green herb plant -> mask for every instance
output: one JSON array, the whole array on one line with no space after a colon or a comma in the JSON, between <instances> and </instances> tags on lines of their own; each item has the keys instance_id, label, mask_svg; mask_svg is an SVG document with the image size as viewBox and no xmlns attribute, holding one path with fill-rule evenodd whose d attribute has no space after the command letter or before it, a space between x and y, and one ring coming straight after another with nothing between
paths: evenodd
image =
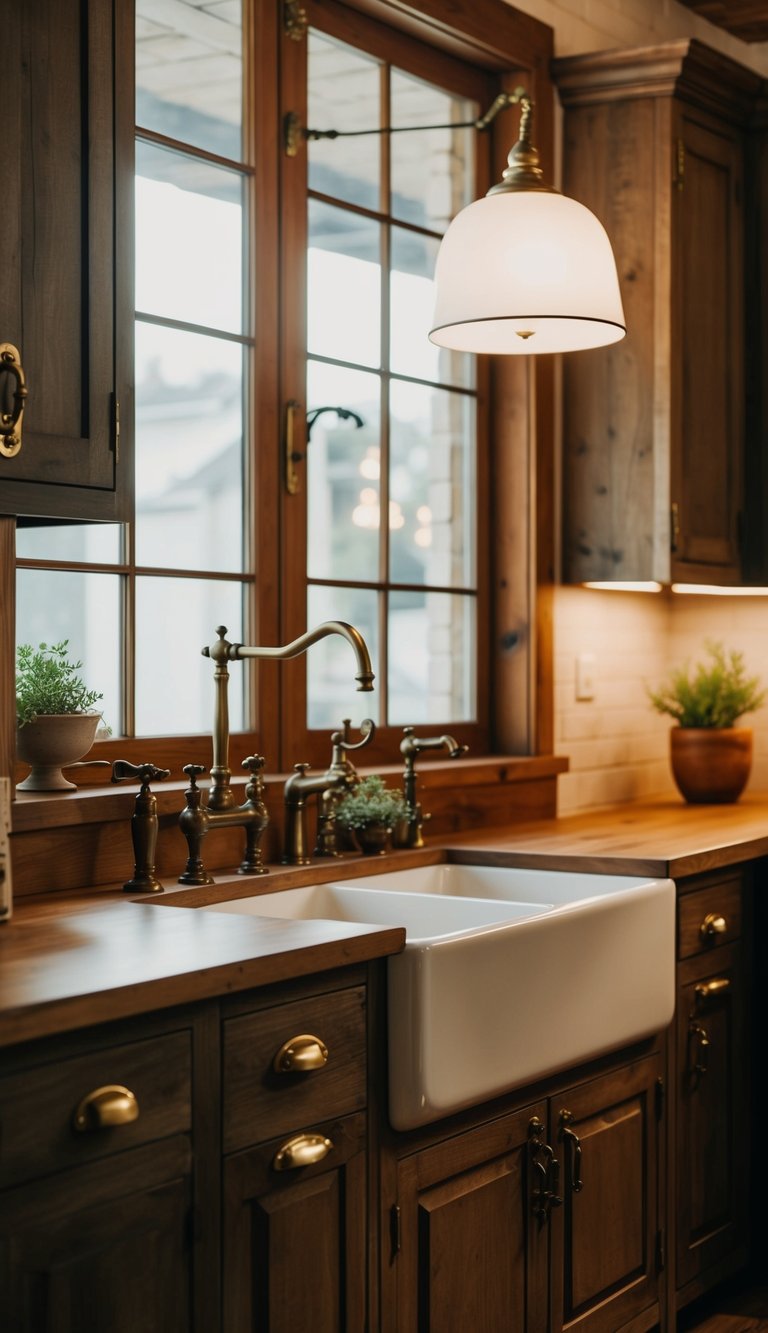
<instances>
[{"instance_id":1,"label":"green herb plant","mask_svg":"<svg viewBox=\"0 0 768 1333\"><path fill-rule=\"evenodd\" d=\"M386 787L382 778L376 775L371 775L360 780L353 789L339 800L336 814L340 826L351 830L367 828L375 824L382 824L391 830L399 819L406 816L406 805L401 792Z\"/></svg>"},{"instance_id":2,"label":"green herb plant","mask_svg":"<svg viewBox=\"0 0 768 1333\"><path fill-rule=\"evenodd\" d=\"M37 650L27 643L17 647L16 692L16 704L17 722L20 727L40 716L93 712L93 705L103 698L102 694L88 689L78 673L83 665L80 661L73 662L67 659L68 639L53 645L39 644Z\"/></svg>"},{"instance_id":3,"label":"green herb plant","mask_svg":"<svg viewBox=\"0 0 768 1333\"><path fill-rule=\"evenodd\" d=\"M653 706L658 712L671 715L682 728L708 728L719 729L732 727L737 718L760 707L767 695L757 676L747 676L742 652L732 650L727 653L721 643L707 641L705 645L710 661L699 663L692 672L688 664L673 671L668 682L655 691L648 689L648 695Z\"/></svg>"}]
</instances>

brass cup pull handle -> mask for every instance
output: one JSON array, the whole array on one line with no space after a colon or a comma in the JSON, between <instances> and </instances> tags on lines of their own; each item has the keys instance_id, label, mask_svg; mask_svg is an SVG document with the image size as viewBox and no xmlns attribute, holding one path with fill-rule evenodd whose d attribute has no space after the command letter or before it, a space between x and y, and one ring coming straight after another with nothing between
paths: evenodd
<instances>
[{"instance_id":1,"label":"brass cup pull handle","mask_svg":"<svg viewBox=\"0 0 768 1333\"><path fill-rule=\"evenodd\" d=\"M22 435L23 413L28 393L25 374L21 363L19 351L12 343L0 343L0 372L6 371L13 375L16 381L12 409L8 412L0 410L0 454L6 457L13 457L20 451L22 443Z\"/></svg>"},{"instance_id":2,"label":"brass cup pull handle","mask_svg":"<svg viewBox=\"0 0 768 1333\"><path fill-rule=\"evenodd\" d=\"M573 1114L565 1109L560 1114L560 1124L559 1137L570 1149L571 1166L569 1186L571 1193L579 1193L583 1187L583 1181L581 1173L582 1155L582 1146L579 1136L569 1127L573 1119Z\"/></svg>"},{"instance_id":3,"label":"brass cup pull handle","mask_svg":"<svg viewBox=\"0 0 768 1333\"><path fill-rule=\"evenodd\" d=\"M135 1094L129 1089L121 1085L105 1085L94 1090L80 1101L74 1113L73 1122L75 1130L82 1132L91 1132L128 1124L137 1120L139 1116L139 1105Z\"/></svg>"},{"instance_id":4,"label":"brass cup pull handle","mask_svg":"<svg viewBox=\"0 0 768 1333\"><path fill-rule=\"evenodd\" d=\"M277 1151L272 1162L273 1170L282 1171L301 1168L313 1165L323 1160L333 1148L333 1142L328 1138L320 1134L305 1133L297 1135L285 1142Z\"/></svg>"},{"instance_id":5,"label":"brass cup pull handle","mask_svg":"<svg viewBox=\"0 0 768 1333\"><path fill-rule=\"evenodd\" d=\"M718 936L723 936L727 934L728 928L727 920L722 915L715 913L710 913L704 919L700 927L700 936L706 942L714 942Z\"/></svg>"},{"instance_id":6,"label":"brass cup pull handle","mask_svg":"<svg viewBox=\"0 0 768 1333\"><path fill-rule=\"evenodd\" d=\"M291 1038L280 1047L273 1060L273 1069L278 1073L304 1073L318 1070L324 1067L328 1060L328 1048L320 1038L311 1034L301 1034Z\"/></svg>"},{"instance_id":7,"label":"brass cup pull handle","mask_svg":"<svg viewBox=\"0 0 768 1333\"><path fill-rule=\"evenodd\" d=\"M697 1004L701 1004L722 994L729 990L731 986L731 980L726 977L720 977L710 981L696 984L694 988L694 992Z\"/></svg>"}]
</instances>

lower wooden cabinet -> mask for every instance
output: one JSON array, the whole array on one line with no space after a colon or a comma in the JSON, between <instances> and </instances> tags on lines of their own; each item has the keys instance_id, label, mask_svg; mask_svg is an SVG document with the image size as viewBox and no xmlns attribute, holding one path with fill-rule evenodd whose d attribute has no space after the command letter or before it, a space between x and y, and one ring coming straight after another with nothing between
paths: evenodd
<instances>
[{"instance_id":1,"label":"lower wooden cabinet","mask_svg":"<svg viewBox=\"0 0 768 1333\"><path fill-rule=\"evenodd\" d=\"M367 1242L366 1117L362 1114L312 1127L302 1134L281 1138L228 1158L224 1165L223 1326L225 1333L363 1333L367 1326ZM300 1165L305 1158L321 1151L325 1153L315 1165ZM288 1155L288 1165L278 1170L280 1154Z\"/></svg>"},{"instance_id":2,"label":"lower wooden cabinet","mask_svg":"<svg viewBox=\"0 0 768 1333\"><path fill-rule=\"evenodd\" d=\"M679 1308L746 1264L748 1256L751 1179L751 1091L749 1087L749 967L740 933L746 905L741 896L747 883L732 874L720 882L705 881L703 887L680 899L680 948L675 1031L676 1122L673 1137L672 1187L676 1226L676 1289ZM685 948L685 938L696 942Z\"/></svg>"},{"instance_id":3,"label":"lower wooden cabinet","mask_svg":"<svg viewBox=\"0 0 768 1333\"><path fill-rule=\"evenodd\" d=\"M662 1059L656 1052L563 1090L401 1157L396 1167L396 1199L390 1210L392 1245L383 1255L382 1328L386 1333L464 1333L470 1328L545 1333L574 1329L589 1333L613 1333L630 1323L634 1333L655 1327L660 1317L659 1285L663 1254L660 1222L659 1167L663 1102ZM407 1153L407 1140L394 1150Z\"/></svg>"}]
</instances>

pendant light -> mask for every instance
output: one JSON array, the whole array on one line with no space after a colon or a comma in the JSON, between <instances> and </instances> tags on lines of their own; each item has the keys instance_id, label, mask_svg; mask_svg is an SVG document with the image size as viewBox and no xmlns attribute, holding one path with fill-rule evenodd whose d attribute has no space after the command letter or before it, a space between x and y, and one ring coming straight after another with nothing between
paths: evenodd
<instances>
[{"instance_id":1,"label":"pendant light","mask_svg":"<svg viewBox=\"0 0 768 1333\"><path fill-rule=\"evenodd\" d=\"M566 352L609 344L624 338L626 329L615 262L606 232L594 214L578 202L543 184L538 152L531 142L532 102L523 88L500 95L488 116L496 115L498 104L521 104L520 138L510 152L502 180L486 196L463 209L451 223L440 246L435 273L436 301L430 340L441 347L475 353L532 354Z\"/></svg>"}]
</instances>

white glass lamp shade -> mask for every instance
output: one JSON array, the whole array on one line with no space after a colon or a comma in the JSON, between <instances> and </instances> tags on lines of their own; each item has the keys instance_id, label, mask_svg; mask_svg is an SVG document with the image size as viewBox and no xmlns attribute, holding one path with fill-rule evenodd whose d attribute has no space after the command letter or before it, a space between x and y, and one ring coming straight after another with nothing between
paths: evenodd
<instances>
[{"instance_id":1,"label":"white glass lamp shade","mask_svg":"<svg viewBox=\"0 0 768 1333\"><path fill-rule=\"evenodd\" d=\"M556 192L535 189L501 192L484 197L462 210L450 225L441 244L436 267L436 304L430 340L441 347L478 353L531 354L563 352L600 346L621 340L626 329L614 257L607 234L598 219L579 202Z\"/></svg>"}]
</instances>

